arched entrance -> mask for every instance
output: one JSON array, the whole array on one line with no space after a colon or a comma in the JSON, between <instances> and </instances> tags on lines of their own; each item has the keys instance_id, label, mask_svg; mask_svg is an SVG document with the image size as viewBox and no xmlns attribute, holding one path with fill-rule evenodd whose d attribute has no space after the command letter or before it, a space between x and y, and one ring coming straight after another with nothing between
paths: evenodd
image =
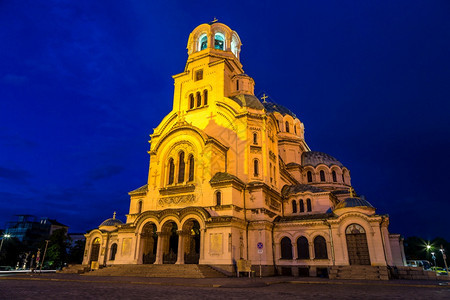
<instances>
[{"instance_id":1,"label":"arched entrance","mask_svg":"<svg viewBox=\"0 0 450 300\"><path fill-rule=\"evenodd\" d=\"M367 242L366 232L362 226L358 224L350 224L346 229L346 237L347 245L349 260L350 265L370 265L370 257Z\"/></svg>"},{"instance_id":2,"label":"arched entrance","mask_svg":"<svg viewBox=\"0 0 450 300\"><path fill-rule=\"evenodd\" d=\"M98 238L95 238L93 242L92 241L91 252L90 259L90 263L93 261L98 261L100 249L100 238L96 237Z\"/></svg>"},{"instance_id":3,"label":"arched entrance","mask_svg":"<svg viewBox=\"0 0 450 300\"><path fill-rule=\"evenodd\" d=\"M184 240L184 264L198 264L200 255L200 224L195 220L189 220L183 224L183 232L185 233Z\"/></svg>"},{"instance_id":4,"label":"arched entrance","mask_svg":"<svg viewBox=\"0 0 450 300\"><path fill-rule=\"evenodd\" d=\"M152 264L156 261L156 256L158 237L156 233L156 226L154 223L148 222L150 223L145 224L142 230L141 236L142 250L142 258L143 264Z\"/></svg>"},{"instance_id":5,"label":"arched entrance","mask_svg":"<svg viewBox=\"0 0 450 300\"><path fill-rule=\"evenodd\" d=\"M175 222L170 221L163 224L162 232L165 238L163 250L163 264L175 264L177 260L178 246L179 239L177 232L178 228Z\"/></svg>"}]
</instances>

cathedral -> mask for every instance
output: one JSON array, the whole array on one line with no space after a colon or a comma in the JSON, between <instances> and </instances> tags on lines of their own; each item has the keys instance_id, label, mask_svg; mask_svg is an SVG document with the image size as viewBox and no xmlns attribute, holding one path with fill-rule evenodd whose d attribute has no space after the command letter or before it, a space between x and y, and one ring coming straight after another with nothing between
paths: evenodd
<instances>
[{"instance_id":1,"label":"cathedral","mask_svg":"<svg viewBox=\"0 0 450 300\"><path fill-rule=\"evenodd\" d=\"M229 274L235 274L237 261L247 261L256 270L260 264L264 275L282 274L300 276L321 276L338 266L404 266L403 244L399 234L391 234L388 229L389 215L378 215L374 206L354 191L351 184L350 170L341 162L329 154L311 150L304 139L304 124L291 110L271 100L264 94L260 99L254 95L254 80L244 72L240 59L241 41L238 34L227 26L216 21L195 27L189 36L187 45L188 57L184 70L174 76L174 92L172 109L150 135L150 163L146 184L130 192L130 205L125 224L115 217L105 220L98 228L87 232L83 264L91 266L105 266L125 264L193 264L208 265Z\"/></svg>"}]
</instances>

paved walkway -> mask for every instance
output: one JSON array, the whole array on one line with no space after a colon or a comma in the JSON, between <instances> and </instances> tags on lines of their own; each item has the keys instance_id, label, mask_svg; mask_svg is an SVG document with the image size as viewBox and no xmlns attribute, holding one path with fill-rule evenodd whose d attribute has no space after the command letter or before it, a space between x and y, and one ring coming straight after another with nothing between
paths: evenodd
<instances>
[{"instance_id":1,"label":"paved walkway","mask_svg":"<svg viewBox=\"0 0 450 300\"><path fill-rule=\"evenodd\" d=\"M182 299L186 300L190 298L215 299L263 299L286 298L319 299L329 297L336 299L401 299L405 298L412 299L450 299L450 286L438 281L422 281L402 280L380 281L332 280L317 278L276 277L252 278L215 278L195 279L171 278L116 277L85 276L74 274L35 274L31 275L20 275L0 277L0 299L20 298L25 299L72 299L76 298L95 299L141 299L145 298L164 299Z\"/></svg>"}]
</instances>

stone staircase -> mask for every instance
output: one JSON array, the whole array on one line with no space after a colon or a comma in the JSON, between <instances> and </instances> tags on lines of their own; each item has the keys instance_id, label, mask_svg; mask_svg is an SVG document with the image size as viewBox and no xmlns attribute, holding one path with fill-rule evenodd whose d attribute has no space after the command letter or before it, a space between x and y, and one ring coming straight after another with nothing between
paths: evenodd
<instances>
[{"instance_id":1,"label":"stone staircase","mask_svg":"<svg viewBox=\"0 0 450 300\"><path fill-rule=\"evenodd\" d=\"M389 272L387 266L334 266L330 268L329 275L329 279L344 279L365 280L389 280Z\"/></svg>"},{"instance_id":2,"label":"stone staircase","mask_svg":"<svg viewBox=\"0 0 450 300\"><path fill-rule=\"evenodd\" d=\"M154 277L177 278L224 278L226 275L206 265L184 264L177 265L173 264L163 264L159 265L149 264L138 265L132 264L134 265L114 265L85 273L85 275L92 276L119 276L142 277Z\"/></svg>"},{"instance_id":3,"label":"stone staircase","mask_svg":"<svg viewBox=\"0 0 450 300\"><path fill-rule=\"evenodd\" d=\"M70 264L66 267L65 267L60 271L58 271L58 273L71 274L82 274L88 271L89 269L89 267L85 265L77 264Z\"/></svg>"}]
</instances>

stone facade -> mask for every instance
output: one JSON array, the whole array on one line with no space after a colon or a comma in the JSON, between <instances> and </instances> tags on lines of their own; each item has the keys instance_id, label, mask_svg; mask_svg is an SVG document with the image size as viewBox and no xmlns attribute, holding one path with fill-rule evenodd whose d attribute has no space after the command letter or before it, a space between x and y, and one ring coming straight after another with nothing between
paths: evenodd
<instances>
[{"instance_id":1,"label":"stone facade","mask_svg":"<svg viewBox=\"0 0 450 300\"><path fill-rule=\"evenodd\" d=\"M83 264L89 264L93 261L100 265L153 263L206 264L231 272L239 259L249 260L254 266L261 263L265 274L277 272L314 275L332 266L359 264L377 266L404 265L402 242L398 235L391 235L388 230L389 220L388 215L377 215L371 204L357 196L351 185L350 171L334 157L321 152L311 151L304 139L304 125L296 115L281 105L269 101L264 94L260 100L254 94L254 80L245 73L239 59L242 44L237 33L224 24L213 22L198 26L189 36L187 48L189 57L183 72L174 76L173 109L154 130L150 142L150 166L146 185L130 192L130 207L125 224L115 218L106 220L99 227L86 234L86 248ZM262 243L262 249L258 250L257 243Z\"/></svg>"}]
</instances>

